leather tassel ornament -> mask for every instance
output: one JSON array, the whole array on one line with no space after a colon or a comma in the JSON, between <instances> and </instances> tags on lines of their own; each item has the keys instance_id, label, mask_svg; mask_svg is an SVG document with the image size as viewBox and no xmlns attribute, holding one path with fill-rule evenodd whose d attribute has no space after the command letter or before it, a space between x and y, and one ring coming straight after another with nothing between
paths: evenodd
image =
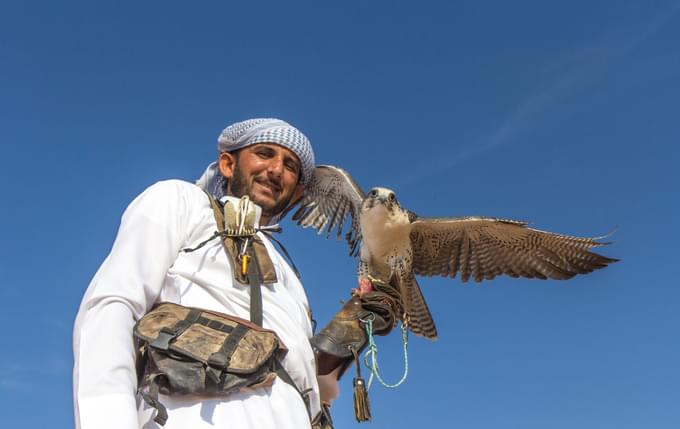
<instances>
[{"instance_id":1,"label":"leather tassel ornament","mask_svg":"<svg viewBox=\"0 0 680 429\"><path fill-rule=\"evenodd\" d=\"M359 422L371 421L370 405L365 380L361 377L360 362L356 350L352 347L352 352L355 358L356 372L356 376L353 380L353 398L355 414L355 418Z\"/></svg>"}]
</instances>

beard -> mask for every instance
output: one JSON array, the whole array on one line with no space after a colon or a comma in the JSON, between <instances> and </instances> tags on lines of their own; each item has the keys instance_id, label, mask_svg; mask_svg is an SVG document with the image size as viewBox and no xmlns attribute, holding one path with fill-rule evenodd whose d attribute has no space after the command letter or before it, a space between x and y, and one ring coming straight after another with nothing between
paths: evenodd
<instances>
[{"instance_id":1,"label":"beard","mask_svg":"<svg viewBox=\"0 0 680 429\"><path fill-rule=\"evenodd\" d=\"M234 169L233 176L229 179L227 183L232 195L239 198L246 195L262 209L262 214L270 219L279 214L289 205L293 195L293 189L286 193L285 189L282 189L280 184L274 184L272 185L281 188L280 194L278 200L273 203L268 200L264 200L252 191L252 186L254 182L267 183L273 183L267 179L254 178L249 184L247 179L239 167L238 162Z\"/></svg>"}]
</instances>

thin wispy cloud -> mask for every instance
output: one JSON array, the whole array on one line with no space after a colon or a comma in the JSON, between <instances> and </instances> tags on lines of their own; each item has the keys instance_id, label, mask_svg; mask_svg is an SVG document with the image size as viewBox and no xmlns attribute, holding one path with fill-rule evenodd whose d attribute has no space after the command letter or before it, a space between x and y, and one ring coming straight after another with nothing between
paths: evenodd
<instances>
[{"instance_id":1,"label":"thin wispy cloud","mask_svg":"<svg viewBox=\"0 0 680 429\"><path fill-rule=\"evenodd\" d=\"M42 324L47 325L46 327L47 329L56 330L61 333L70 335L72 328L73 321L69 318L65 319L62 315L56 315L48 313L40 314L40 320Z\"/></svg>"},{"instance_id":2,"label":"thin wispy cloud","mask_svg":"<svg viewBox=\"0 0 680 429\"><path fill-rule=\"evenodd\" d=\"M619 23L615 29L611 29L595 40L558 56L552 61L547 63L539 73L542 83L538 85L519 102L498 124L492 131L467 144L457 145L453 153L447 155L425 160L419 167L415 167L411 175L404 177L403 182L411 183L431 175L435 172L448 169L489 152L496 148L514 141L521 135L526 133L571 95L577 91L595 83L617 62L629 54L645 41L655 35L680 13L680 2L674 4L646 20Z\"/></svg>"},{"instance_id":3,"label":"thin wispy cloud","mask_svg":"<svg viewBox=\"0 0 680 429\"><path fill-rule=\"evenodd\" d=\"M61 356L53 355L55 356L45 356L39 360L25 360L21 362L4 362L0 363L0 391L19 393L35 393L48 391L49 381L54 379L68 377L71 371L71 362L67 359ZM35 382L38 380L42 380L42 382Z\"/></svg>"},{"instance_id":4,"label":"thin wispy cloud","mask_svg":"<svg viewBox=\"0 0 680 429\"><path fill-rule=\"evenodd\" d=\"M0 362L0 391L20 393L34 393L44 391L45 383L35 383L36 380L41 379L46 381L51 380L68 378L72 369L72 361L67 357L55 354L51 355L43 355L38 359L24 359L20 361L6 359ZM63 334L70 336L71 325L69 320L67 321L44 312L39 317L42 330L46 332L51 332L59 336Z\"/></svg>"},{"instance_id":5,"label":"thin wispy cloud","mask_svg":"<svg viewBox=\"0 0 680 429\"><path fill-rule=\"evenodd\" d=\"M562 55L546 66L542 74L549 76L545 84L537 88L524 99L503 121L489 137L488 150L510 141L522 132L528 130L537 119L578 89L583 88L595 82L615 61L619 60L632 51L642 43L657 33L671 21L680 9L680 4L674 4L669 8L647 20L642 22L629 22L618 25L616 29L606 33L597 40Z\"/></svg>"}]
</instances>

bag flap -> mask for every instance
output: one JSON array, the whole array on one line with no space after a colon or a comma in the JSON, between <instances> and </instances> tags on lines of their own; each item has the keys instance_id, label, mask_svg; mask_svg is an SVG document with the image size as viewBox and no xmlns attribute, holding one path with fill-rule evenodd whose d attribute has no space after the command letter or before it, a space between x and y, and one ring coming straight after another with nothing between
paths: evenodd
<instances>
[{"instance_id":1,"label":"bag flap","mask_svg":"<svg viewBox=\"0 0 680 429\"><path fill-rule=\"evenodd\" d=\"M214 366L216 356L223 355L228 363L226 370L237 373L249 373L260 367L277 351L282 358L288 350L274 331L264 329L244 319L212 311L187 307L172 303L160 303L138 321L134 328L134 336L151 345L163 335L170 333L168 350ZM193 309L195 317L198 311L197 319L185 323ZM177 326L181 327L181 332L174 335Z\"/></svg>"}]
</instances>

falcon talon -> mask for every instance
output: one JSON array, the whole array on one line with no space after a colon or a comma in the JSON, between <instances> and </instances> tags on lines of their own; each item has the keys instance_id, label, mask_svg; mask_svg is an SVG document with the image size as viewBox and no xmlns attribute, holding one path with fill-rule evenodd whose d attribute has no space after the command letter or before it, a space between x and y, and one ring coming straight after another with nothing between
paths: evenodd
<instances>
[{"instance_id":1,"label":"falcon talon","mask_svg":"<svg viewBox=\"0 0 680 429\"><path fill-rule=\"evenodd\" d=\"M373 282L372 278L369 276L367 277L360 277L358 281L358 288L352 290L356 291L359 296L373 291Z\"/></svg>"}]
</instances>

